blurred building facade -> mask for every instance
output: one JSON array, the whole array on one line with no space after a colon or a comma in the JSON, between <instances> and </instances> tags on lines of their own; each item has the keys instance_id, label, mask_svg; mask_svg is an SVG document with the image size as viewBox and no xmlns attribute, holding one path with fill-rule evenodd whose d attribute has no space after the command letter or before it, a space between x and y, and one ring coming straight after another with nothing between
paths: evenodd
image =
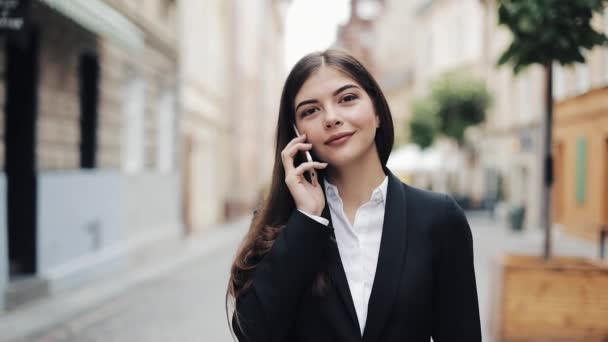
<instances>
[{"instance_id":1,"label":"blurred building facade","mask_svg":"<svg viewBox=\"0 0 608 342\"><path fill-rule=\"evenodd\" d=\"M5 112L0 119L0 152L3 169L0 186L0 308L19 306L23 300L93 281L94 277L121 269L137 255L242 214L250 214L259 201L272 173L274 137L281 86L284 78L283 41L287 0L243 1L158 0L141 2L122 0L39 0L31 2L29 27L21 33L0 36L3 73L0 96Z\"/></svg>"},{"instance_id":2,"label":"blurred building facade","mask_svg":"<svg viewBox=\"0 0 608 342\"><path fill-rule=\"evenodd\" d=\"M232 128L232 118L228 111L230 96L231 78L227 76L230 70L233 51L229 42L232 37L234 24L231 20L232 1L212 1L184 0L178 2L179 14L179 55L180 102L182 119L180 123L181 166L183 178L183 212L184 222L189 232L196 232L224 220L224 202L226 198L225 190L232 173L229 135Z\"/></svg>"},{"instance_id":3,"label":"blurred building facade","mask_svg":"<svg viewBox=\"0 0 608 342\"><path fill-rule=\"evenodd\" d=\"M175 1L159 0L135 4L127 0L46 1L31 1L27 26L22 31L3 35L0 56L3 68L0 96L3 105L1 150L4 175L2 221L7 223L5 240L0 249L0 297L7 299L3 307L17 307L26 299L85 283L99 275L120 269L127 261L129 255L168 237L178 237L181 232L179 210L179 180L175 155L177 68Z\"/></svg>"},{"instance_id":4,"label":"blurred building facade","mask_svg":"<svg viewBox=\"0 0 608 342\"><path fill-rule=\"evenodd\" d=\"M190 232L199 231L209 226L252 211L257 204L272 173L274 139L279 97L284 76L283 63L284 23L288 1L282 0L269 0L252 2L211 0L207 1L184 0L179 2L180 12L180 101L183 113L180 129L182 140L183 207L184 221Z\"/></svg>"},{"instance_id":5,"label":"blurred building facade","mask_svg":"<svg viewBox=\"0 0 608 342\"><path fill-rule=\"evenodd\" d=\"M250 213L268 189L274 161L274 144L279 102L283 82L285 77L283 48L284 42L286 12L289 1L283 0L265 0L256 2L244 1L234 1L232 16L234 34L231 40L233 53L230 66L232 83L230 87L228 112L231 117L230 148L233 158L230 182L226 188L227 202L227 213L230 217L244 213Z\"/></svg>"},{"instance_id":6,"label":"blurred building facade","mask_svg":"<svg viewBox=\"0 0 608 342\"><path fill-rule=\"evenodd\" d=\"M503 213L507 213L514 207L525 207L524 228L539 228L541 222L542 166L542 125L544 118L544 73L540 67L533 66L515 76L509 66L496 67L497 59L510 43L510 34L506 28L498 26L498 2L494 0L421 0L409 2L382 1L382 13L370 25L374 30L371 63L385 91L395 118L397 142L407 141L407 133L398 132L408 123L412 99L426 94L432 81L445 72L460 70L485 80L494 101L483 124L467 132L467 148L463 151L441 139L435 146L445 154L461 154L461 162L455 181L445 177L431 177L434 189L469 196L472 200L498 199L505 204ZM597 227L608 220L607 180L605 123L604 118L606 99L606 48L598 48L589 54L587 64L567 68L555 67L554 79L556 102L555 143L556 159L556 181L554 193L554 217L568 230L584 236L597 235ZM594 18L596 27L606 30L607 20L606 15Z\"/></svg>"},{"instance_id":7,"label":"blurred building facade","mask_svg":"<svg viewBox=\"0 0 608 342\"><path fill-rule=\"evenodd\" d=\"M542 116L543 73L537 68L531 68L516 77L508 67L496 68L496 61L510 40L509 32L497 25L497 3L493 1L422 0L409 2L386 1L382 16L375 23L378 39L378 47L375 51L375 64L379 66L380 77L395 116L397 143L407 142L407 127L413 99L427 95L431 82L447 72L460 71L484 80L495 100L486 117L486 122L478 127L469 129L464 150L452 142L441 138L427 153L438 153L444 156L445 167L436 174L424 178L423 186L429 186L438 191L448 191L460 196L465 196L476 202L496 198L500 191L503 201L511 206L524 206L526 211L526 227L538 227L540 222L540 124Z\"/></svg>"},{"instance_id":8,"label":"blurred building facade","mask_svg":"<svg viewBox=\"0 0 608 342\"><path fill-rule=\"evenodd\" d=\"M510 65L498 67L495 64L512 39L507 28L498 26L498 1L488 0L480 4L482 28L479 39L484 61L482 73L493 96L494 102L483 125L482 133L476 143L480 150L480 157L483 168L484 187L491 190L501 186L502 201L507 204L506 209L507 214L513 207L523 207L525 211L524 228L540 228L541 221L542 181L542 125L544 114L544 73L541 67L533 66L515 76Z\"/></svg>"},{"instance_id":9,"label":"blurred building facade","mask_svg":"<svg viewBox=\"0 0 608 342\"><path fill-rule=\"evenodd\" d=\"M406 107L411 108L413 99L428 96L431 83L446 73L453 72L461 72L479 79L487 79L486 66L486 55L484 49L484 14L482 2L474 0L456 1L448 0L434 1L422 0L411 2L409 7L404 7L400 10L408 13L409 22L405 24L394 19L396 25L407 25L407 31L402 29L402 34L410 43L410 51L407 56L411 70L411 84ZM485 185L483 159L478 147L479 129L470 129L464 146L459 146L452 140L439 137L433 146L422 153L439 156L442 161L436 171L426 177L419 177L422 183L414 185L430 187L437 191L448 192L460 197L469 199L471 203L478 203L485 198L484 189ZM403 120L400 126L407 126L407 120ZM409 119L409 113L405 117Z\"/></svg>"},{"instance_id":10,"label":"blurred building facade","mask_svg":"<svg viewBox=\"0 0 608 342\"><path fill-rule=\"evenodd\" d=\"M552 196L553 204L553 221L561 225L565 231L595 241L599 238L599 229L601 225L608 225L608 47L591 50L586 56L587 63L566 67L554 65L555 118L553 143L555 179ZM602 16L596 16L593 21L596 28L608 34L608 7Z\"/></svg>"},{"instance_id":11,"label":"blurred building facade","mask_svg":"<svg viewBox=\"0 0 608 342\"><path fill-rule=\"evenodd\" d=\"M382 12L384 0L351 0L349 18L347 22L339 26L336 39L335 47L344 49L348 51L362 63L372 74L376 75L376 65L373 59L373 54L376 47L377 34L375 30L375 21Z\"/></svg>"},{"instance_id":12,"label":"blurred building facade","mask_svg":"<svg viewBox=\"0 0 608 342\"><path fill-rule=\"evenodd\" d=\"M376 77L387 99L393 118L395 130L395 146L400 146L408 143L409 133L408 123L411 116L411 105L414 81L414 68L413 64L415 49L413 50L415 26L413 20L416 3L411 1L385 0L380 14L374 22L376 39L372 57L376 70Z\"/></svg>"}]
</instances>

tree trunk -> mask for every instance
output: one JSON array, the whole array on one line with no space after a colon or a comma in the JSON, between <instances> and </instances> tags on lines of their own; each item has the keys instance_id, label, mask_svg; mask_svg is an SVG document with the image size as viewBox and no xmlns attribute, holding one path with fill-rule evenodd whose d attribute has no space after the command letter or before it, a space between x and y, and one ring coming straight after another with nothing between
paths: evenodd
<instances>
[{"instance_id":1,"label":"tree trunk","mask_svg":"<svg viewBox=\"0 0 608 342\"><path fill-rule=\"evenodd\" d=\"M541 205L542 209L542 222L544 230L544 256L545 260L549 260L551 256L551 227L552 223L551 214L551 189L553 181L552 137L553 117L552 69L552 63L545 64L545 74L546 78L545 89L545 104L546 114L544 132L543 157L543 169L544 173L542 201Z\"/></svg>"}]
</instances>

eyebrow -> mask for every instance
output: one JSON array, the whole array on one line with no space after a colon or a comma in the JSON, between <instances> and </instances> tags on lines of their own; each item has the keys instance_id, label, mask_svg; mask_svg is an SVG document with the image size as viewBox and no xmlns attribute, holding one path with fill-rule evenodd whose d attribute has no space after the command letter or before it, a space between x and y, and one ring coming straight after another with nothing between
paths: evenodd
<instances>
[{"instance_id":1,"label":"eyebrow","mask_svg":"<svg viewBox=\"0 0 608 342\"><path fill-rule=\"evenodd\" d=\"M332 96L336 96L337 95L343 91L350 88L359 88L359 87L353 84L348 84L344 85L339 88L332 93ZM316 103L319 101L315 99L311 99L313 100L308 100L302 101L296 106L295 110L297 113L298 108L304 105L312 103Z\"/></svg>"}]
</instances>

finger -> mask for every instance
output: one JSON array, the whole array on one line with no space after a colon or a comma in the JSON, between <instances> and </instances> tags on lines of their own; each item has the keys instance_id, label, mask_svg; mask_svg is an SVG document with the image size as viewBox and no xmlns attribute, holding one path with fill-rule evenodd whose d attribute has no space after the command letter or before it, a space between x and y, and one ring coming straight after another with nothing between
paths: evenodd
<instances>
[{"instance_id":1,"label":"finger","mask_svg":"<svg viewBox=\"0 0 608 342\"><path fill-rule=\"evenodd\" d=\"M294 168L294 162L293 160L295 155L300 151L304 151L312 149L312 144L308 143L298 143L288 148L284 149L281 155L286 174L291 172Z\"/></svg>"},{"instance_id":2,"label":"finger","mask_svg":"<svg viewBox=\"0 0 608 342\"><path fill-rule=\"evenodd\" d=\"M295 144L302 143L304 142L306 137L305 135L301 135L300 137L297 137L293 139L285 146L281 152L281 155L282 157L290 151Z\"/></svg>"},{"instance_id":3,"label":"finger","mask_svg":"<svg viewBox=\"0 0 608 342\"><path fill-rule=\"evenodd\" d=\"M296 137L289 141L287 145L285 146L284 150L289 148L293 145L300 142L304 142L306 138L306 134L303 134L298 137Z\"/></svg>"},{"instance_id":4,"label":"finger","mask_svg":"<svg viewBox=\"0 0 608 342\"><path fill-rule=\"evenodd\" d=\"M327 163L317 162L306 162L301 164L293 170L292 174L296 176L300 176L304 174L303 173L307 171L311 171L311 176L316 177L316 174L315 169L322 169L326 168L328 164Z\"/></svg>"},{"instance_id":5,"label":"finger","mask_svg":"<svg viewBox=\"0 0 608 342\"><path fill-rule=\"evenodd\" d=\"M293 158L298 152L303 151L311 150L312 148L312 144L310 143L297 143L292 146L288 149L286 151L287 156Z\"/></svg>"}]
</instances>

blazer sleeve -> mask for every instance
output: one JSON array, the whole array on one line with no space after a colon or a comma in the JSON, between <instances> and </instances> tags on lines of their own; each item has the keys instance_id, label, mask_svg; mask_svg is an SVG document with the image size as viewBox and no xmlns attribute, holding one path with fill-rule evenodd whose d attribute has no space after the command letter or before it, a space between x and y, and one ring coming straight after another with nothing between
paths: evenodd
<instances>
[{"instance_id":1,"label":"blazer sleeve","mask_svg":"<svg viewBox=\"0 0 608 342\"><path fill-rule=\"evenodd\" d=\"M435 244L439 244L438 257L436 266L434 286L432 334L434 342L457 341L466 341L470 342L481 341L481 332L477 292L473 258L473 244L471 231L464 213L451 197L447 196L443 218L437 228Z\"/></svg>"},{"instance_id":2,"label":"blazer sleeve","mask_svg":"<svg viewBox=\"0 0 608 342\"><path fill-rule=\"evenodd\" d=\"M239 325L233 314L232 323L235 334L240 341L260 342L273 341L284 341L293 325L303 293L309 287L320 269L323 256L332 228L316 221L298 210L294 210L286 225L276 239L272 247L256 267L253 280L253 286L237 299L235 307L238 314Z\"/></svg>"}]
</instances>

